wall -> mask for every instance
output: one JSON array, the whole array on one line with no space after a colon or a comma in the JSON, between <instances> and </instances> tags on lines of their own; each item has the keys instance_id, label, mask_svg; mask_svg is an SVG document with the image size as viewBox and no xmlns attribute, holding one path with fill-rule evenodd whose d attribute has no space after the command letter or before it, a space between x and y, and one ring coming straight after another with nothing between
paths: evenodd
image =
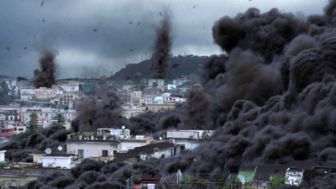
<instances>
[{"instance_id":1,"label":"wall","mask_svg":"<svg viewBox=\"0 0 336 189\"><path fill-rule=\"evenodd\" d=\"M192 140L184 139L169 139L169 141L175 144L180 145L184 145L185 149L188 150L192 150L198 147L201 142L201 141Z\"/></svg>"},{"instance_id":2,"label":"wall","mask_svg":"<svg viewBox=\"0 0 336 189\"><path fill-rule=\"evenodd\" d=\"M82 142L84 141L68 141L66 145L68 154L74 154L78 155L78 149L83 149L84 151L84 158L94 157L98 157L102 156L102 150L108 150L108 154L109 156L113 155L113 151L118 149L117 144L109 142L91 141L93 142L88 141Z\"/></svg>"},{"instance_id":3,"label":"wall","mask_svg":"<svg viewBox=\"0 0 336 189\"><path fill-rule=\"evenodd\" d=\"M138 147L143 146L147 144L146 141L141 140L135 141L136 140L132 141L122 141L118 146L118 152L128 152L126 151L136 148L134 147Z\"/></svg>"},{"instance_id":4,"label":"wall","mask_svg":"<svg viewBox=\"0 0 336 189\"><path fill-rule=\"evenodd\" d=\"M5 162L5 152L7 151L3 150L1 151L0 152L0 162Z\"/></svg>"},{"instance_id":5,"label":"wall","mask_svg":"<svg viewBox=\"0 0 336 189\"><path fill-rule=\"evenodd\" d=\"M45 168L49 167L58 168L56 167L70 169L72 168L71 160L71 157L67 157L49 156L43 156L42 159L42 167L46 167Z\"/></svg>"}]
</instances>

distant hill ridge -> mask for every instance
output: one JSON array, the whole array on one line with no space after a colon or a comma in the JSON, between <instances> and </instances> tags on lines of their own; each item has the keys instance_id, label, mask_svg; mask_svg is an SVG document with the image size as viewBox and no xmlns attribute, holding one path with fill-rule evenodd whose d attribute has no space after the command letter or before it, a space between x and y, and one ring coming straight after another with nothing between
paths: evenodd
<instances>
[{"instance_id":1,"label":"distant hill ridge","mask_svg":"<svg viewBox=\"0 0 336 189\"><path fill-rule=\"evenodd\" d=\"M198 56L189 55L185 56L179 56L171 57L167 77L167 79L173 79L181 77L182 75L199 74L202 66L209 58L210 57L204 56ZM151 68L151 62L150 60L146 60L139 63L126 65L126 67L117 72L112 76L111 75L111 79L118 80L136 79L149 78L152 76L150 68Z\"/></svg>"}]
</instances>

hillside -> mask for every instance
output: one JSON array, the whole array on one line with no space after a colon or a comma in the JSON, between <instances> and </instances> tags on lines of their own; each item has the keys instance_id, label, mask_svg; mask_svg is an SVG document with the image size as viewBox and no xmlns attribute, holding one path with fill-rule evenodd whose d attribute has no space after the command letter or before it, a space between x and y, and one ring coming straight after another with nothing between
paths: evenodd
<instances>
[{"instance_id":1,"label":"hillside","mask_svg":"<svg viewBox=\"0 0 336 189\"><path fill-rule=\"evenodd\" d=\"M171 59L167 77L168 79L172 79L177 78L183 75L198 74L199 74L202 64L206 62L207 61L209 57L205 56L197 56L189 55L187 56L180 56L172 57ZM119 71L112 76L111 75L111 79L118 80L134 79L145 78L150 78L151 74L150 70L151 64L150 60L146 60L136 64L129 64L124 68Z\"/></svg>"}]
</instances>

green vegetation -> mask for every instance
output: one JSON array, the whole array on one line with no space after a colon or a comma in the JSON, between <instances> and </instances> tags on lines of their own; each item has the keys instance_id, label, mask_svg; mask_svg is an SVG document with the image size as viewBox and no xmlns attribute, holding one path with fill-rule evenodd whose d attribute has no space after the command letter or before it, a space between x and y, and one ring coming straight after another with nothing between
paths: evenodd
<instances>
[{"instance_id":1,"label":"green vegetation","mask_svg":"<svg viewBox=\"0 0 336 189\"><path fill-rule=\"evenodd\" d=\"M271 178L271 182L272 184L271 189L277 189L281 187L281 186L285 184L285 177L281 177L273 176Z\"/></svg>"}]
</instances>

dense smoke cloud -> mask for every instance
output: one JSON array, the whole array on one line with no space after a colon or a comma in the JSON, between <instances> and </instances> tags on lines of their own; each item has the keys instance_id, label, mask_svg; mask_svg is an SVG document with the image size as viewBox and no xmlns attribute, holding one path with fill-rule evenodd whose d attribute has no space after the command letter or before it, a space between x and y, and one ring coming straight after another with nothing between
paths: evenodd
<instances>
[{"instance_id":1,"label":"dense smoke cloud","mask_svg":"<svg viewBox=\"0 0 336 189\"><path fill-rule=\"evenodd\" d=\"M40 68L35 70L34 73L34 84L36 88L43 87L51 88L56 82L55 76L56 70L55 59L55 55L51 51L45 50L42 55L39 61L39 64Z\"/></svg>"},{"instance_id":2,"label":"dense smoke cloud","mask_svg":"<svg viewBox=\"0 0 336 189\"><path fill-rule=\"evenodd\" d=\"M189 129L207 129L211 126L209 125L210 121L210 114L211 100L209 95L205 93L201 87L199 86L195 86L189 92L187 97L187 101L184 108L185 109L183 122L184 126L182 127Z\"/></svg>"},{"instance_id":3,"label":"dense smoke cloud","mask_svg":"<svg viewBox=\"0 0 336 189\"><path fill-rule=\"evenodd\" d=\"M120 128L123 124L123 119L121 115L121 102L115 91L109 90L111 91L102 91L98 92L98 94L84 98L78 108L79 114L74 126L74 130L79 131L96 131L97 128Z\"/></svg>"},{"instance_id":4,"label":"dense smoke cloud","mask_svg":"<svg viewBox=\"0 0 336 189\"><path fill-rule=\"evenodd\" d=\"M71 131L67 130L62 126L54 126L49 128L34 131L31 135L27 136L23 135L18 139L11 142L1 147L1 150L6 150L6 157L9 161L14 162L32 162L32 158L31 153L39 153L44 152L45 148L50 148L55 149L59 146L64 146L67 136Z\"/></svg>"},{"instance_id":5,"label":"dense smoke cloud","mask_svg":"<svg viewBox=\"0 0 336 189\"><path fill-rule=\"evenodd\" d=\"M151 68L153 73L153 78L161 79L165 78L168 70L169 65L169 61L171 46L172 41L171 40L171 26L169 17L168 13L165 13L159 29L157 30L157 34L154 49L151 60L152 62Z\"/></svg>"},{"instance_id":6,"label":"dense smoke cloud","mask_svg":"<svg viewBox=\"0 0 336 189\"><path fill-rule=\"evenodd\" d=\"M307 31L308 27L306 23L296 18L294 15L282 13L278 9L273 9L265 13L261 13L257 8L251 8L242 14L238 14L235 18L224 17L216 22L213 28L213 36L216 43L225 51L229 52L234 48L239 47L245 49L251 49L258 53L266 59L266 61L271 61L274 57L274 56L282 53L284 46L300 33Z\"/></svg>"}]
</instances>

